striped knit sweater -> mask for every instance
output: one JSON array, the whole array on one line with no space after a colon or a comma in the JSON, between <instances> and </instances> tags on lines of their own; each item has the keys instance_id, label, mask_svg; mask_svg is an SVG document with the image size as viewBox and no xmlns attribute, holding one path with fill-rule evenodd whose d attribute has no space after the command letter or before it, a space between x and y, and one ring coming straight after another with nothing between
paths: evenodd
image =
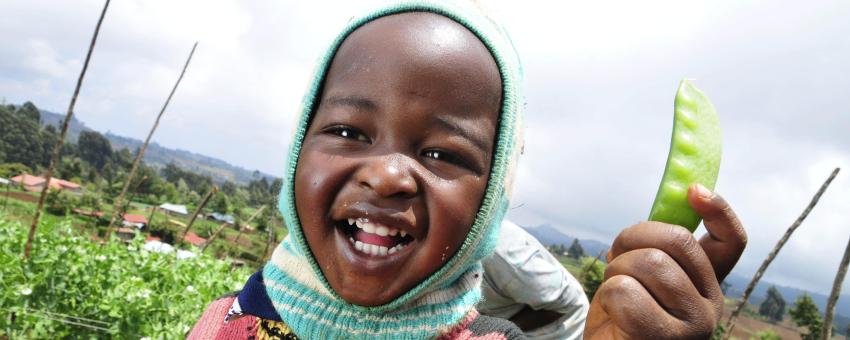
<instances>
[{"instance_id":1,"label":"striped knit sweater","mask_svg":"<svg viewBox=\"0 0 850 340\"><path fill-rule=\"evenodd\" d=\"M188 339L279 339L294 340L299 338L293 330L279 318L270 299L265 293L261 271L251 276L243 289L239 292L229 294L216 300L210 304L189 334ZM438 339L465 339L494 340L523 339L524 335L516 326L505 320L480 315L476 310L472 309L456 325L440 334ZM413 338L407 335L396 338Z\"/></svg>"}]
</instances>

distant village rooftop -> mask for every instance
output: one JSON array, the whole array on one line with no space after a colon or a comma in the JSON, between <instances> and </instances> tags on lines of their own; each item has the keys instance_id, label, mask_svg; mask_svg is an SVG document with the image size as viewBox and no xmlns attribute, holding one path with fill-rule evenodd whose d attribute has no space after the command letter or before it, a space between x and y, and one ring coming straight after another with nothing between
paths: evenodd
<instances>
[{"instance_id":1,"label":"distant village rooftop","mask_svg":"<svg viewBox=\"0 0 850 340\"><path fill-rule=\"evenodd\" d=\"M185 205L181 205L168 203L165 203L161 205L157 208L164 210L168 212L175 213L181 215L187 215L188 213L187 209Z\"/></svg>"},{"instance_id":2,"label":"distant village rooftop","mask_svg":"<svg viewBox=\"0 0 850 340\"><path fill-rule=\"evenodd\" d=\"M45 178L24 173L14 177L10 181L23 186L25 190L34 192L41 191L45 182ZM57 178L51 178L49 185L50 189L61 190L79 191L81 188L80 184Z\"/></svg>"}]
</instances>

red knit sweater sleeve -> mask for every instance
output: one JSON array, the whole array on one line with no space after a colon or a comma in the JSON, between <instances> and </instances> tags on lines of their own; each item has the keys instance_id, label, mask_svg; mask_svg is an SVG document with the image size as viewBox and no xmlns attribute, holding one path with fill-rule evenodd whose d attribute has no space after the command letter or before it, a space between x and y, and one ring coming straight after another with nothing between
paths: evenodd
<instances>
[{"instance_id":1,"label":"red knit sweater sleeve","mask_svg":"<svg viewBox=\"0 0 850 340\"><path fill-rule=\"evenodd\" d=\"M210 339L246 339L256 333L254 327L256 323L256 318L252 316L248 315L240 317L225 323L224 319L236 296L231 296L215 300L209 304L199 320L196 323L187 338L192 340L199 339L207 340Z\"/></svg>"}]
</instances>

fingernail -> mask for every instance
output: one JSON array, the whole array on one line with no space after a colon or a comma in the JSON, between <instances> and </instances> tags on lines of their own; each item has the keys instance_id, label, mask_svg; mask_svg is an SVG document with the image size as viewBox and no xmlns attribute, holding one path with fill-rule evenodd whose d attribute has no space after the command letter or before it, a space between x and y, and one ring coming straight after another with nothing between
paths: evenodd
<instances>
[{"instance_id":1,"label":"fingernail","mask_svg":"<svg viewBox=\"0 0 850 340\"><path fill-rule=\"evenodd\" d=\"M707 200L711 198L713 196L713 192L712 192L708 189L702 185L697 183L696 185L695 183L695 188L699 197Z\"/></svg>"}]
</instances>

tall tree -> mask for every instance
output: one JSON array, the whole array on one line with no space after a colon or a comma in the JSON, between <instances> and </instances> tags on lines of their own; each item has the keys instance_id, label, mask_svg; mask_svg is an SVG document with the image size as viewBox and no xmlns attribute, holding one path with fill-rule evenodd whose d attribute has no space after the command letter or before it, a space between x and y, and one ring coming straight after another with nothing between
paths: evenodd
<instances>
[{"instance_id":1,"label":"tall tree","mask_svg":"<svg viewBox=\"0 0 850 340\"><path fill-rule=\"evenodd\" d=\"M785 312L786 302L775 286L771 286L768 290L766 299L761 304L759 308L759 314L767 318L770 322L775 323L782 320Z\"/></svg>"},{"instance_id":2,"label":"tall tree","mask_svg":"<svg viewBox=\"0 0 850 340\"><path fill-rule=\"evenodd\" d=\"M822 320L817 306L808 294L805 293L798 297L793 307L789 311L791 318L798 326L807 328L807 333L802 333L801 336L804 340L812 340L817 339L821 336Z\"/></svg>"},{"instance_id":3,"label":"tall tree","mask_svg":"<svg viewBox=\"0 0 850 340\"><path fill-rule=\"evenodd\" d=\"M40 165L45 166L49 165L52 148L57 144L58 140L58 133L53 125L47 125L40 131L41 153L42 157L39 161Z\"/></svg>"},{"instance_id":4,"label":"tall tree","mask_svg":"<svg viewBox=\"0 0 850 340\"><path fill-rule=\"evenodd\" d=\"M113 150L110 142L101 134L95 131L82 131L78 139L78 151L81 158L92 165L98 172L102 172L105 165L111 159Z\"/></svg>"},{"instance_id":5,"label":"tall tree","mask_svg":"<svg viewBox=\"0 0 850 340\"><path fill-rule=\"evenodd\" d=\"M21 163L33 169L42 165L44 157L44 153L38 121L30 118L19 110L12 112L8 109L0 111L0 150L5 156L0 161L7 163Z\"/></svg>"},{"instance_id":6,"label":"tall tree","mask_svg":"<svg viewBox=\"0 0 850 340\"><path fill-rule=\"evenodd\" d=\"M40 111L31 101L27 101L17 109L17 113L23 117L32 121L36 123L36 124L40 124Z\"/></svg>"},{"instance_id":7,"label":"tall tree","mask_svg":"<svg viewBox=\"0 0 850 340\"><path fill-rule=\"evenodd\" d=\"M579 259L585 256L585 252L578 239L574 239L571 245L568 250L569 256L575 259Z\"/></svg>"}]
</instances>

